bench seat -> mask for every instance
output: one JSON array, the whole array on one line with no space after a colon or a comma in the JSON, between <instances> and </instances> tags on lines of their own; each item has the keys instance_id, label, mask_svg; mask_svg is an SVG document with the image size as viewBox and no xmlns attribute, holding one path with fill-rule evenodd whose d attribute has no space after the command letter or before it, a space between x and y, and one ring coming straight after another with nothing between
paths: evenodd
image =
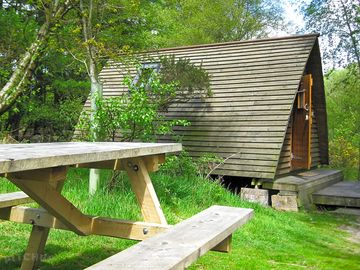
<instances>
[{"instance_id":1,"label":"bench seat","mask_svg":"<svg viewBox=\"0 0 360 270\"><path fill-rule=\"evenodd\" d=\"M5 208L18 205L21 204L28 203L32 202L32 199L27 195L23 192L19 191L20 192L16 192L0 194L0 208Z\"/></svg>"},{"instance_id":2,"label":"bench seat","mask_svg":"<svg viewBox=\"0 0 360 270\"><path fill-rule=\"evenodd\" d=\"M184 269L201 256L211 249L215 247L231 236L234 231L249 220L253 214L253 210L249 209L219 206L213 206L184 221L177 224L166 231L143 241L94 265L87 268L87 270L97 270L104 269L111 270L120 269L124 270L151 269L161 270L176 269Z\"/></svg>"}]
</instances>

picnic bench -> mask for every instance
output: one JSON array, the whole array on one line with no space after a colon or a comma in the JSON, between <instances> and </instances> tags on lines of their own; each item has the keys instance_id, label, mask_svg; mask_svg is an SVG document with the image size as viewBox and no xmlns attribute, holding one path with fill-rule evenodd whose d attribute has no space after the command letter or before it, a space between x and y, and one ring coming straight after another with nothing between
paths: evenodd
<instances>
[{"instance_id":1,"label":"picnic bench","mask_svg":"<svg viewBox=\"0 0 360 270\"><path fill-rule=\"evenodd\" d=\"M164 232L145 240L86 269L87 270L101 270L105 269L110 270L135 270L154 269L159 270L180 269L184 269L201 256L211 249L217 246L217 251L230 251L231 236L234 231L249 220L252 216L253 210L249 209L219 206L213 206L178 224Z\"/></svg>"},{"instance_id":2,"label":"picnic bench","mask_svg":"<svg viewBox=\"0 0 360 270\"><path fill-rule=\"evenodd\" d=\"M160 243L159 251L165 242L172 241L173 245L180 241L184 248L178 251L188 250L187 253L179 253L169 252L177 261L176 265L187 265L210 249L229 252L232 232L248 219L253 211L236 208L212 207L189 219L172 227L168 225L148 173L158 170L160 164L164 162L166 153L177 152L181 150L181 144L169 143L165 144L151 143L81 143L72 142L70 143L12 144L0 144L0 175L8 179L23 191L4 194L0 194L0 219L33 225L27 248L21 266L21 270L37 269L44 253L44 249L50 228L69 230L81 236L92 235L99 235L137 240L147 240L136 245L129 251L125 251L116 255L116 264L122 264L120 257L130 258L131 250L147 252L146 245L155 245ZM69 167L96 168L119 170L124 170L128 174L132 189L138 201L144 221L134 221L87 215L83 213L61 194L67 172ZM35 208L19 205L33 201L37 202L42 208ZM187 238L182 238L185 231L191 232ZM106 260L98 264L110 264ZM188 246L181 242L186 239ZM100 266L101 270L109 266ZM173 269L164 267L160 269Z\"/></svg>"}]
</instances>

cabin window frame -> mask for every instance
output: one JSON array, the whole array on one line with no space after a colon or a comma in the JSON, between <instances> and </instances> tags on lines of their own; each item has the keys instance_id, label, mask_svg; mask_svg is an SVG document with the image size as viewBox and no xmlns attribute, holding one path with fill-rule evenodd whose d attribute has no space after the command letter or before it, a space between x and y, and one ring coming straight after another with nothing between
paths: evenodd
<instances>
[{"instance_id":1,"label":"cabin window frame","mask_svg":"<svg viewBox=\"0 0 360 270\"><path fill-rule=\"evenodd\" d=\"M306 99L306 90L300 90L302 91L298 91L297 98L297 109L303 109L307 110L308 104L307 106Z\"/></svg>"},{"instance_id":2,"label":"cabin window frame","mask_svg":"<svg viewBox=\"0 0 360 270\"><path fill-rule=\"evenodd\" d=\"M137 84L139 81L144 70L147 69L152 69L152 73L153 72L159 73L161 66L160 62L145 62L147 63L143 63L137 72L136 76L135 77L132 82L132 84L133 86ZM146 86L145 84L145 88L146 90L150 81L150 77L147 81Z\"/></svg>"}]
</instances>

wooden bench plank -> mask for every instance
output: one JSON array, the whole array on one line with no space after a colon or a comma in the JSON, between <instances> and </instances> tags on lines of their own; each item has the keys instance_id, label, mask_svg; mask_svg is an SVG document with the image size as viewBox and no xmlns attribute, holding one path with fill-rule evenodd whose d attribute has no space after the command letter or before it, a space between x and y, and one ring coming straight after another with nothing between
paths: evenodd
<instances>
[{"instance_id":1,"label":"wooden bench plank","mask_svg":"<svg viewBox=\"0 0 360 270\"><path fill-rule=\"evenodd\" d=\"M20 192L16 192L0 194L0 208L5 208L18 205L21 204L28 203L32 202L32 199L27 195L23 192L19 191Z\"/></svg>"},{"instance_id":2,"label":"wooden bench plank","mask_svg":"<svg viewBox=\"0 0 360 270\"><path fill-rule=\"evenodd\" d=\"M88 268L86 270L97 270L104 269L111 270L120 269L124 270L129 269L133 270L140 269L155 269L159 270L164 269L183 269L187 267L194 261L228 237L239 227L248 221L251 217L253 213L252 209L239 208L220 206L213 206L198 214L176 225L165 232L143 241Z\"/></svg>"},{"instance_id":3,"label":"wooden bench plank","mask_svg":"<svg viewBox=\"0 0 360 270\"><path fill-rule=\"evenodd\" d=\"M94 216L88 216L91 220L92 225L90 235L100 235L121 238L136 240L144 240L166 230L172 226L145 222L141 222ZM0 209L0 219L26 224L30 224L47 228L52 228L66 230L71 230L66 226L61 221L50 214L45 209L37 208L33 208L21 206L14 206Z\"/></svg>"}]
</instances>

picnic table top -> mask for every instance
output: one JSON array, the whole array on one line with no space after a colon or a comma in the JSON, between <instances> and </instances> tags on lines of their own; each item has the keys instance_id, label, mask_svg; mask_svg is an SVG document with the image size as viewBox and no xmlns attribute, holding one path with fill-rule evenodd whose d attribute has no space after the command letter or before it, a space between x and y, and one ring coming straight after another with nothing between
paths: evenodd
<instances>
[{"instance_id":1,"label":"picnic table top","mask_svg":"<svg viewBox=\"0 0 360 270\"><path fill-rule=\"evenodd\" d=\"M106 142L63 142L61 143L41 143L19 144L0 144L0 173L5 173L53 167L101 161L127 158L168 153L181 151L182 147L180 143L152 143Z\"/></svg>"}]
</instances>

